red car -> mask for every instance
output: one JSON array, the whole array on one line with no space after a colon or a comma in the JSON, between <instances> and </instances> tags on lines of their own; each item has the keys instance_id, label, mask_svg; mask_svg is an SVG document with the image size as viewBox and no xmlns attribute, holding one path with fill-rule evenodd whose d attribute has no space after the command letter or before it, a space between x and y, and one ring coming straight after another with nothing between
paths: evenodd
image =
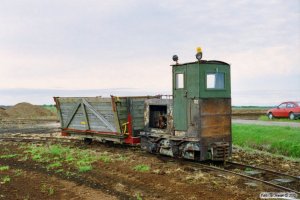
<instances>
[{"instance_id":1,"label":"red car","mask_svg":"<svg viewBox=\"0 0 300 200\"><path fill-rule=\"evenodd\" d=\"M271 109L267 111L267 115L269 119L272 119L276 117L279 118L287 118L287 117L292 120L296 119L300 117L300 101L296 102L284 102L280 104L280 105L275 108Z\"/></svg>"}]
</instances>

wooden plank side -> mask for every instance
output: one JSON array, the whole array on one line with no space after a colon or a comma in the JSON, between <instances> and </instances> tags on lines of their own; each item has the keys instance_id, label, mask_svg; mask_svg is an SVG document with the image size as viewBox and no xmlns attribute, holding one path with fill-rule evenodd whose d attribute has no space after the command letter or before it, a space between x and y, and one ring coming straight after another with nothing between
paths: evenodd
<instances>
[{"instance_id":1,"label":"wooden plank side","mask_svg":"<svg viewBox=\"0 0 300 200\"><path fill-rule=\"evenodd\" d=\"M145 106L144 106L146 98L138 98L140 99L136 99L132 100L132 111L133 125L133 129L135 130L139 130L144 128L144 110Z\"/></svg>"},{"instance_id":2,"label":"wooden plank side","mask_svg":"<svg viewBox=\"0 0 300 200\"><path fill-rule=\"evenodd\" d=\"M201 115L205 115L220 114L230 114L231 112L231 105L230 101L227 100L229 99L207 99L205 100L201 100L201 104L200 104L202 108L201 109Z\"/></svg>"},{"instance_id":3,"label":"wooden plank side","mask_svg":"<svg viewBox=\"0 0 300 200\"><path fill-rule=\"evenodd\" d=\"M208 127L202 128L202 137L208 137L225 136L229 136L231 134L230 131L231 127L229 126L210 126L212 127Z\"/></svg>"},{"instance_id":4,"label":"wooden plank side","mask_svg":"<svg viewBox=\"0 0 300 200\"><path fill-rule=\"evenodd\" d=\"M199 103L200 115L200 133L202 137L208 137L227 136L231 134L231 99L227 98L222 98L220 99L201 99Z\"/></svg>"},{"instance_id":5,"label":"wooden plank side","mask_svg":"<svg viewBox=\"0 0 300 200\"><path fill-rule=\"evenodd\" d=\"M205 127L218 126L230 126L231 122L230 116L228 115L213 115L209 116L202 116L201 121L201 127Z\"/></svg>"}]
</instances>

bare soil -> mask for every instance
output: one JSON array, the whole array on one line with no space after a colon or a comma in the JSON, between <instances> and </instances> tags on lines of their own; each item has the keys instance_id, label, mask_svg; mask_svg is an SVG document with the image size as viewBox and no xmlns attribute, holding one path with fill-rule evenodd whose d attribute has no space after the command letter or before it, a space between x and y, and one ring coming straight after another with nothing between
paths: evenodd
<instances>
[{"instance_id":1,"label":"bare soil","mask_svg":"<svg viewBox=\"0 0 300 200\"><path fill-rule=\"evenodd\" d=\"M0 108L0 119L8 117L8 115L5 110L6 109Z\"/></svg>"},{"instance_id":2,"label":"bare soil","mask_svg":"<svg viewBox=\"0 0 300 200\"><path fill-rule=\"evenodd\" d=\"M254 120L258 119L261 115L265 115L267 111L266 109L232 109L232 118L235 119L247 119Z\"/></svg>"},{"instance_id":3,"label":"bare soil","mask_svg":"<svg viewBox=\"0 0 300 200\"><path fill-rule=\"evenodd\" d=\"M24 103L19 103L7 109L0 108L0 120L3 119L10 117L9 118L29 119L34 118L56 118L56 114L53 112L40 106L29 104L31 103L22 102Z\"/></svg>"},{"instance_id":4,"label":"bare soil","mask_svg":"<svg viewBox=\"0 0 300 200\"><path fill-rule=\"evenodd\" d=\"M78 144L71 143L67 146L83 149L89 149L97 153L101 153L105 152L109 155L120 155L125 159L106 162L99 160L93 164L93 170L83 173L79 173L77 169L64 166L59 172L47 169L46 164L34 161L30 159L25 160L20 157L8 158L0 158L0 166L9 166L8 170L0 171L0 199L103 199L217 199L259 199L260 192L273 192L279 190L260 184L253 186L247 185L250 181L234 175L213 171L190 167L183 162L163 158L143 152L137 147L131 148L118 145L110 146L103 144L97 143L87 146L80 143ZM36 121L14 121L0 124L0 136L30 135L33 137L51 135L59 135L58 123L48 123ZM235 150L232 159L237 162L242 162L278 170L295 175L300 175L300 167L299 163L276 157L262 155L258 153L251 153L240 150ZM0 142L0 155L16 154L23 155L25 150L21 147L31 144L11 142ZM146 165L151 168L145 172L133 170L136 165ZM4 183L3 178L10 177L10 181Z\"/></svg>"},{"instance_id":5,"label":"bare soil","mask_svg":"<svg viewBox=\"0 0 300 200\"><path fill-rule=\"evenodd\" d=\"M101 199L102 196L109 199L136 199L140 197L144 199L201 199L202 196L206 199L257 199L260 191L274 191L262 185L252 188L244 184L245 181L235 176L214 172L207 172L175 162L166 162L159 159L158 157L136 150L112 147L108 147L104 145L94 144L88 147L81 147L92 149L99 152L108 152L114 154L121 154L127 158L125 161L117 161L106 163L101 161L94 163L92 171L84 173L78 173L75 169L63 168L63 172L58 173L47 170L46 166L40 163L35 162L29 159L25 161L14 158L9 158L1 159L0 166L10 166L9 170L0 172L1 179L7 175L11 178L9 183L2 183L0 195L4 199L81 199ZM0 144L0 155L14 154L18 154L22 153L18 144L6 142ZM135 171L133 167L140 164L151 166L151 170L145 172ZM23 172L21 176L16 176L18 170ZM91 196L85 196L86 192ZM53 192L49 191L51 187Z\"/></svg>"}]
</instances>

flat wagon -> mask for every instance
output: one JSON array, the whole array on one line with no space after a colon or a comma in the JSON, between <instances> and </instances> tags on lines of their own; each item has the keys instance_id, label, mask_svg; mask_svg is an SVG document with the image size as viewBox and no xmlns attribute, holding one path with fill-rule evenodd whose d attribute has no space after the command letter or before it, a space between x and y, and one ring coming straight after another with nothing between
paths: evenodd
<instances>
[{"instance_id":1,"label":"flat wagon","mask_svg":"<svg viewBox=\"0 0 300 200\"><path fill-rule=\"evenodd\" d=\"M139 133L144 129L144 103L146 99L152 98L160 98L160 96L123 97L110 96L112 97L53 97L56 103L56 107L59 115L62 134L64 136L78 136L84 138L86 142L92 139L105 142L105 141L109 141L121 143L134 144L140 143Z\"/></svg>"}]
</instances>

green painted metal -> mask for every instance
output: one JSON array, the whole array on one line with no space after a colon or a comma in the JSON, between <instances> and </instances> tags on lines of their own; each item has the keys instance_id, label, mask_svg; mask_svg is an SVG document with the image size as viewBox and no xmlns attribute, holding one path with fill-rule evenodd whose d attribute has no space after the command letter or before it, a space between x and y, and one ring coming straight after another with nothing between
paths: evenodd
<instances>
[{"instance_id":1,"label":"green painted metal","mask_svg":"<svg viewBox=\"0 0 300 200\"><path fill-rule=\"evenodd\" d=\"M198 63L194 64L187 64L187 92L187 97L190 98L195 98L199 97L200 83L200 77L199 79L200 73L200 68L198 64Z\"/></svg>"},{"instance_id":2,"label":"green painted metal","mask_svg":"<svg viewBox=\"0 0 300 200\"><path fill-rule=\"evenodd\" d=\"M221 64L200 64L200 84L199 97L202 98L230 98L231 96L231 92L230 73L230 67L229 65ZM224 80L225 88L223 89L207 89L207 74L218 73L224 73Z\"/></svg>"},{"instance_id":3,"label":"green painted metal","mask_svg":"<svg viewBox=\"0 0 300 200\"><path fill-rule=\"evenodd\" d=\"M184 66L178 67L173 67L173 95L174 99L173 100L174 108L173 113L174 111L174 126L176 130L187 130L187 91L187 80L186 82L187 74L187 68L184 64ZM176 88L176 78L177 74L183 74L184 80L183 84L184 82L183 88Z\"/></svg>"},{"instance_id":4,"label":"green painted metal","mask_svg":"<svg viewBox=\"0 0 300 200\"><path fill-rule=\"evenodd\" d=\"M230 68L229 64L219 61L199 61L201 62L185 63L186 64L173 65L173 92L174 114L174 124L175 130L182 131L187 131L191 113L192 106L191 102L202 99L211 98L231 98ZM184 75L184 88L176 88L176 74L181 74L182 72ZM214 82L212 83L213 87L210 86L208 75L210 76L214 76Z\"/></svg>"}]
</instances>

